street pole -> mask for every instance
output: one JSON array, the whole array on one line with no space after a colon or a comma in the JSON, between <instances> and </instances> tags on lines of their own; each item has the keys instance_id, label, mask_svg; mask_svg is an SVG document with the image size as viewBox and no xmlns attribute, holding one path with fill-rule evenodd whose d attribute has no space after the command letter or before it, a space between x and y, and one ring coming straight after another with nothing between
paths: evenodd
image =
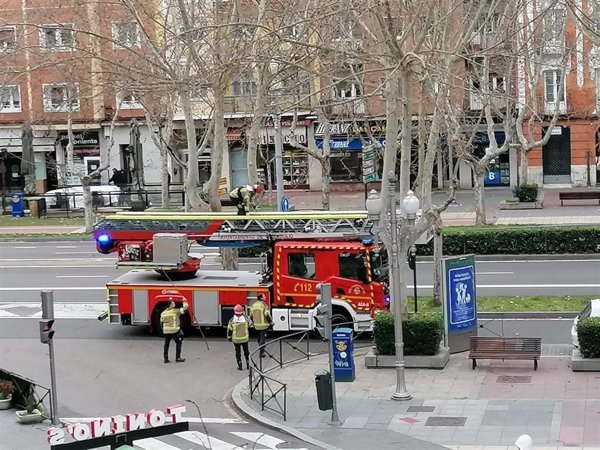
<instances>
[{"instance_id":1,"label":"street pole","mask_svg":"<svg viewBox=\"0 0 600 450\"><path fill-rule=\"evenodd\" d=\"M56 383L55 361L53 339L50 339L48 343L49 349L50 372L51 382L51 423L54 425L59 425L57 394ZM53 291L51 290L41 291L42 315L42 319L54 320L53 295Z\"/></svg>"},{"instance_id":2,"label":"street pole","mask_svg":"<svg viewBox=\"0 0 600 450\"><path fill-rule=\"evenodd\" d=\"M392 397L395 400L409 400L411 397L407 390L405 380L405 367L403 347L402 312L403 284L405 284L406 264L402 268L400 262L399 251L398 220L396 210L396 194L395 189L397 180L394 173L390 172L388 176L389 182L389 198L390 218L392 278L391 283L391 298L394 318L396 360L396 390Z\"/></svg>"},{"instance_id":3,"label":"street pole","mask_svg":"<svg viewBox=\"0 0 600 450\"><path fill-rule=\"evenodd\" d=\"M413 263L413 284L414 306L414 310L416 314L418 311L418 299L417 295L418 291L417 284L417 263L416 258L417 250L416 245L413 244L411 247L410 252Z\"/></svg>"},{"instance_id":4,"label":"street pole","mask_svg":"<svg viewBox=\"0 0 600 450\"><path fill-rule=\"evenodd\" d=\"M335 373L332 332L331 318L332 310L331 288L331 284L327 283L321 283L320 288L321 300L326 307L327 313L324 320L325 334L327 340L331 381L332 405L331 420L332 424L340 424L337 408L335 377Z\"/></svg>"},{"instance_id":5,"label":"street pole","mask_svg":"<svg viewBox=\"0 0 600 450\"><path fill-rule=\"evenodd\" d=\"M275 160L276 164L275 168L276 176L276 187L277 207L277 211L282 211L282 202L284 195L283 166L283 145L282 140L281 117L278 107L274 115L275 141Z\"/></svg>"}]
</instances>

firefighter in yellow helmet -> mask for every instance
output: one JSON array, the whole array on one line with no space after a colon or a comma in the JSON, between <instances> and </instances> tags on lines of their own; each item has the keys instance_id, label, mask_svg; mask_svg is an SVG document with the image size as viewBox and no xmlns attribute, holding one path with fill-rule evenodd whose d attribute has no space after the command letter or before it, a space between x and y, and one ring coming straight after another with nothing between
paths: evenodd
<instances>
[{"instance_id":1,"label":"firefighter in yellow helmet","mask_svg":"<svg viewBox=\"0 0 600 450\"><path fill-rule=\"evenodd\" d=\"M235 349L235 353L238 370L242 370L241 350L243 349L246 362L246 368L249 369L249 350L248 346L250 321L244 314L244 308L239 304L234 307L234 315L230 320L227 329L227 336L228 340L233 342Z\"/></svg>"},{"instance_id":2,"label":"firefighter in yellow helmet","mask_svg":"<svg viewBox=\"0 0 600 450\"><path fill-rule=\"evenodd\" d=\"M258 331L258 343L260 351L260 356L261 358L265 357L265 347L267 330L274 324L268 307L264 299L264 295L259 293L257 296L257 301L251 306L251 316L253 327Z\"/></svg>"},{"instance_id":3,"label":"firefighter in yellow helmet","mask_svg":"<svg viewBox=\"0 0 600 450\"><path fill-rule=\"evenodd\" d=\"M230 198L234 203L238 209L238 215L246 215L250 209L256 209L256 202L257 196L261 195L262 191L262 186L259 184L252 186L249 185L237 187L230 192Z\"/></svg>"},{"instance_id":4,"label":"firefighter in yellow helmet","mask_svg":"<svg viewBox=\"0 0 600 450\"><path fill-rule=\"evenodd\" d=\"M183 335L180 324L180 316L184 314L188 308L187 300L183 299L183 308L176 308L175 302L172 297L169 297L170 302L168 308L161 313L160 320L162 326L162 330L165 338L164 345L164 363L170 362L168 356L170 341L174 339L176 346L176 362L185 362L185 358L181 358L181 354Z\"/></svg>"}]
</instances>

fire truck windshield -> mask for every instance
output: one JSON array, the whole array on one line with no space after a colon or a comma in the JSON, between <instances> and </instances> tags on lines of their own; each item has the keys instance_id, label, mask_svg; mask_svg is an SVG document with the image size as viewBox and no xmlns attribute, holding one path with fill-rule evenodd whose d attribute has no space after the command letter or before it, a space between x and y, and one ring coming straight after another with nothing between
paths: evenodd
<instances>
[{"instance_id":1,"label":"fire truck windshield","mask_svg":"<svg viewBox=\"0 0 600 450\"><path fill-rule=\"evenodd\" d=\"M389 272L388 255L386 249L381 249L380 251L372 252L370 253L371 257L372 280L378 282L389 282Z\"/></svg>"}]
</instances>

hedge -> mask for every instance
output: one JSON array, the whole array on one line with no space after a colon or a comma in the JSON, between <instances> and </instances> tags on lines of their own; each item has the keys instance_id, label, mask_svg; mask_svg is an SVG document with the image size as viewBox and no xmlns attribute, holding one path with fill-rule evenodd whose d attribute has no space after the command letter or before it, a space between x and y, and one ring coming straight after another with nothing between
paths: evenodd
<instances>
[{"instance_id":1,"label":"hedge","mask_svg":"<svg viewBox=\"0 0 600 450\"><path fill-rule=\"evenodd\" d=\"M404 351L405 355L434 355L438 353L439 349L439 345L443 335L443 325L441 313L429 313L427 314L414 314L402 322L403 328ZM376 348L379 355L395 355L394 330L394 317L392 313L382 312L375 317L373 331L373 335Z\"/></svg>"},{"instance_id":2,"label":"hedge","mask_svg":"<svg viewBox=\"0 0 600 450\"><path fill-rule=\"evenodd\" d=\"M577 324L577 332L580 351L584 358L600 358L600 318L592 318L588 317L586 318L581 318Z\"/></svg>"},{"instance_id":3,"label":"hedge","mask_svg":"<svg viewBox=\"0 0 600 450\"><path fill-rule=\"evenodd\" d=\"M446 256L467 254L488 255L508 254L510 255L527 254L600 254L600 227L503 227L491 226L489 227L466 227L458 229L448 228L444 230L444 236L443 251ZM269 244L262 244L255 247L243 248L239 250L239 257L257 257L269 248ZM429 256L433 254L432 242L426 245L418 245L418 252L419 256Z\"/></svg>"}]
</instances>

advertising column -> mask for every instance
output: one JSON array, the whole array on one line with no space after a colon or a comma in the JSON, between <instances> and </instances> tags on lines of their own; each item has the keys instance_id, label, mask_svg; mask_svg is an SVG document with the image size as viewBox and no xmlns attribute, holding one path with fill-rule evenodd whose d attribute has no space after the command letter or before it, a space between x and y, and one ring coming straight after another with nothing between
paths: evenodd
<instances>
[{"instance_id":1,"label":"advertising column","mask_svg":"<svg viewBox=\"0 0 600 450\"><path fill-rule=\"evenodd\" d=\"M443 282L445 338L445 345L449 347L452 354L468 350L470 345L470 337L477 335L476 275L474 254L457 257L446 258L442 261L443 269Z\"/></svg>"}]
</instances>

